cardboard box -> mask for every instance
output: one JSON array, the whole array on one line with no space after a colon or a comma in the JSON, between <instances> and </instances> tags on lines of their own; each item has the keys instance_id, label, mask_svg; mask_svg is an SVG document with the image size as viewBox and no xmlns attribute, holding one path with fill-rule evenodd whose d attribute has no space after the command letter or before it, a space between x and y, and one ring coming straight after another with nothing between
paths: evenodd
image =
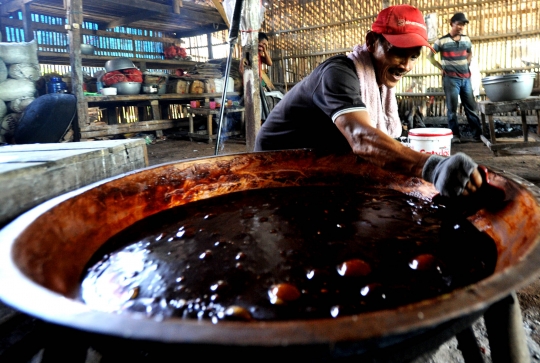
<instances>
[{"instance_id":1,"label":"cardboard box","mask_svg":"<svg viewBox=\"0 0 540 363\"><path fill-rule=\"evenodd\" d=\"M185 80L179 79L170 79L168 83L167 84L167 93L185 94L189 93L190 82Z\"/></svg>"},{"instance_id":2,"label":"cardboard box","mask_svg":"<svg viewBox=\"0 0 540 363\"><path fill-rule=\"evenodd\" d=\"M203 81L198 80L194 80L191 84L189 88L189 93L192 94L201 94L205 92L205 86Z\"/></svg>"},{"instance_id":3,"label":"cardboard box","mask_svg":"<svg viewBox=\"0 0 540 363\"><path fill-rule=\"evenodd\" d=\"M208 79L204 81L205 93L216 93L216 87L214 79Z\"/></svg>"}]
</instances>

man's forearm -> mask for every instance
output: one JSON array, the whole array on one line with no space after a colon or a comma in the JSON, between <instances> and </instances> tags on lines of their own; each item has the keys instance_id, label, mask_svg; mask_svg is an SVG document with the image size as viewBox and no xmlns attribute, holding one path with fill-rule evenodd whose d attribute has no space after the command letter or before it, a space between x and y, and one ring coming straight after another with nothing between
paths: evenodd
<instances>
[{"instance_id":1,"label":"man's forearm","mask_svg":"<svg viewBox=\"0 0 540 363\"><path fill-rule=\"evenodd\" d=\"M428 58L428 59L430 62L432 64L437 68L441 70L442 70L442 65L435 59L433 55L429 55Z\"/></svg>"}]
</instances>

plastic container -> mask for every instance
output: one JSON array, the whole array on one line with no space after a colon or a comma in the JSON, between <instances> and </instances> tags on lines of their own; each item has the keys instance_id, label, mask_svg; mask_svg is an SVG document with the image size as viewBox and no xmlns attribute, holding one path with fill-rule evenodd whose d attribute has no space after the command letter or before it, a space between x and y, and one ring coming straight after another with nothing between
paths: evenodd
<instances>
[{"instance_id":1,"label":"plastic container","mask_svg":"<svg viewBox=\"0 0 540 363\"><path fill-rule=\"evenodd\" d=\"M102 95L117 95L117 89L113 87L104 87L106 88L102 88L100 92L101 92Z\"/></svg>"},{"instance_id":2,"label":"plastic container","mask_svg":"<svg viewBox=\"0 0 540 363\"><path fill-rule=\"evenodd\" d=\"M49 81L46 85L47 87L47 94L58 93L68 93L67 86L66 82L65 82L59 77L51 77Z\"/></svg>"},{"instance_id":3,"label":"plastic container","mask_svg":"<svg viewBox=\"0 0 540 363\"><path fill-rule=\"evenodd\" d=\"M451 150L451 140L453 136L452 130L447 128L418 128L409 130L408 135L408 146L412 149L419 152L444 156L450 156Z\"/></svg>"},{"instance_id":4,"label":"plastic container","mask_svg":"<svg viewBox=\"0 0 540 363\"><path fill-rule=\"evenodd\" d=\"M529 97L532 92L534 80L536 76L536 73L516 73L507 75L486 77L481 80L487 97L490 101L495 102L516 100L520 100Z\"/></svg>"}]
</instances>

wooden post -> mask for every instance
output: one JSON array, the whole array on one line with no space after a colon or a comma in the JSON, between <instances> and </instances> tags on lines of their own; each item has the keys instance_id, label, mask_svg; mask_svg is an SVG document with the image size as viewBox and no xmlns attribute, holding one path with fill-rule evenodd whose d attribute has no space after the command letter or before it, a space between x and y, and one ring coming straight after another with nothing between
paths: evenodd
<instances>
[{"instance_id":1,"label":"wooden post","mask_svg":"<svg viewBox=\"0 0 540 363\"><path fill-rule=\"evenodd\" d=\"M176 14L180 14L181 7L183 6L182 1L183 0L173 0L173 12Z\"/></svg>"},{"instance_id":2,"label":"wooden post","mask_svg":"<svg viewBox=\"0 0 540 363\"><path fill-rule=\"evenodd\" d=\"M23 24L24 34L25 41L28 42L32 41L34 38L34 34L32 24L31 14L30 7L30 3L24 3L21 7Z\"/></svg>"},{"instance_id":3,"label":"wooden post","mask_svg":"<svg viewBox=\"0 0 540 363\"><path fill-rule=\"evenodd\" d=\"M68 37L70 48L70 63L71 69L72 93L76 96L77 102L77 113L79 130L87 126L88 120L88 113L87 104L84 99L82 64L80 47L81 45L81 29L83 21L83 11L82 0L67 0L66 3L67 22ZM75 140L79 140L80 136L76 135Z\"/></svg>"},{"instance_id":4,"label":"wooden post","mask_svg":"<svg viewBox=\"0 0 540 363\"><path fill-rule=\"evenodd\" d=\"M230 29L230 24L227 17L224 9L222 4L220 0L212 0L212 2L218 11L225 23L228 29L229 27Z\"/></svg>"},{"instance_id":5,"label":"wooden post","mask_svg":"<svg viewBox=\"0 0 540 363\"><path fill-rule=\"evenodd\" d=\"M248 38L246 45L243 49L243 57L247 57L249 64L244 67L243 81L244 87L244 92L246 139L246 148L248 152L253 151L257 134L261 126L261 108L260 89L261 85L259 71L258 48L258 32L243 33ZM255 0L247 0L244 6L259 6L259 2Z\"/></svg>"},{"instance_id":6,"label":"wooden post","mask_svg":"<svg viewBox=\"0 0 540 363\"><path fill-rule=\"evenodd\" d=\"M0 42L7 42L7 35L5 31L6 27L3 25L2 21L3 17L1 15L0 17Z\"/></svg>"},{"instance_id":7,"label":"wooden post","mask_svg":"<svg viewBox=\"0 0 540 363\"><path fill-rule=\"evenodd\" d=\"M213 52L212 38L212 34L210 33L207 34L208 53L208 58L210 59L214 59Z\"/></svg>"},{"instance_id":8,"label":"wooden post","mask_svg":"<svg viewBox=\"0 0 540 363\"><path fill-rule=\"evenodd\" d=\"M285 89L286 94L288 90L287 80L286 63L285 64L284 56L285 50L281 48L282 69L283 73L283 81Z\"/></svg>"}]
</instances>

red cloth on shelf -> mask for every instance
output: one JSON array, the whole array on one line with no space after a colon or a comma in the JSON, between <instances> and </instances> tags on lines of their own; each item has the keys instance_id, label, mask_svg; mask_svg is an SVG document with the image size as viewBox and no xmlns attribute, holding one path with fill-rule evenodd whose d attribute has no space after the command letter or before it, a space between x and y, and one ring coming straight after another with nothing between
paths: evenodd
<instances>
[{"instance_id":1,"label":"red cloth on shelf","mask_svg":"<svg viewBox=\"0 0 540 363\"><path fill-rule=\"evenodd\" d=\"M108 72L103 75L102 80L103 84L106 86L110 86L119 82L126 82L126 77L122 72L118 71L111 71L113 72Z\"/></svg>"}]
</instances>

